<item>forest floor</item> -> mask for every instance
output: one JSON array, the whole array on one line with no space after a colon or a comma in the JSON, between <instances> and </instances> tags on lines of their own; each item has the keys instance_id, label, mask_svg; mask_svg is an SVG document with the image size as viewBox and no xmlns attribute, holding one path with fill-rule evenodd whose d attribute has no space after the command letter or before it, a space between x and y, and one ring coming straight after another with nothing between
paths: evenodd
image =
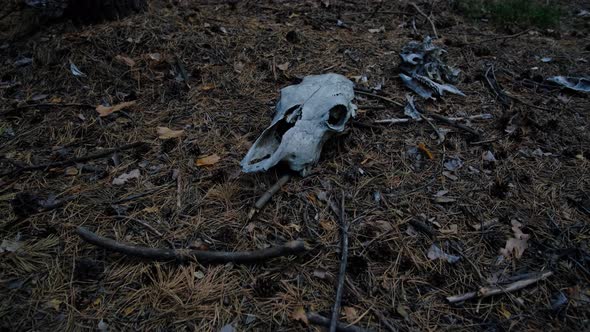
<instances>
[{"instance_id":1,"label":"forest floor","mask_svg":"<svg viewBox=\"0 0 590 332\"><path fill-rule=\"evenodd\" d=\"M354 80L358 87L403 103L408 90L398 77L401 47L432 33L430 23L406 2L334 1L327 8L322 1L243 1L233 5L154 1L147 12L114 22L85 26L58 21L21 40L0 43L0 321L2 331L45 330L93 330L296 331L319 328L306 321L304 312L316 312L329 318L334 301L340 254L339 220L326 201L344 202L349 228L349 255L340 321L370 330L455 331L582 331L590 327L590 95L568 91L546 84L545 78L557 75L590 75L590 19L575 14L583 2L562 2L567 10L559 26L552 29L504 27L463 16L445 2L416 3L426 13L430 13L440 38L434 43L447 49L448 63L463 71L459 87L467 96L449 95L435 101L417 101L421 108L451 118L491 113L492 118L460 122L481 132L481 138L436 120L433 125L444 130L447 138L440 144L427 121L379 125L375 120L404 117L402 108L384 100L357 93L358 116L343 134L327 142L319 162L308 177L293 177L256 216L247 218L253 203L281 176L282 170L244 175L238 164L259 134L269 125L280 88L299 82L305 75L335 72ZM89 245L75 234L77 225L121 242L151 247L233 251L260 249L299 239L307 241L310 251L251 265L156 262L128 257ZM451 304L447 297L538 277L544 276L523 289ZM65 161L135 142L145 143L95 159L32 169L23 166ZM500 99L487 87L490 70L510 98ZM460 259L453 264L428 254L433 244ZM126 107L107 116L99 116L96 106L126 103ZM181 130L176 138L160 139L157 127ZM501 255L508 242L517 245L520 254ZM85 75L73 75L72 64Z\"/></svg>"}]
</instances>

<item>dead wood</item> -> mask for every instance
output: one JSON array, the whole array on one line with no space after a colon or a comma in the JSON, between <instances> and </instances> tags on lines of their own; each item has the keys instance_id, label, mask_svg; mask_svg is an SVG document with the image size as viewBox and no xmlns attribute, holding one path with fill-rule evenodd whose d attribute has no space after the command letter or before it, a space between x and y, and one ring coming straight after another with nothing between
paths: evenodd
<instances>
[{"instance_id":1,"label":"dead wood","mask_svg":"<svg viewBox=\"0 0 590 332\"><path fill-rule=\"evenodd\" d=\"M329 327L332 321L326 317L320 315L316 313L311 312L306 314L309 323L326 327ZM337 323L335 331L346 332L366 332L371 331L353 325L349 325L342 323Z\"/></svg>"},{"instance_id":2,"label":"dead wood","mask_svg":"<svg viewBox=\"0 0 590 332\"><path fill-rule=\"evenodd\" d=\"M304 241L290 241L281 246L272 247L253 251L230 252L193 250L151 248L131 245L119 242L109 238L99 236L83 227L78 227L75 232L85 241L89 243L102 248L129 256L159 261L173 261L180 263L191 261L197 261L202 263L219 264L229 263L242 264L251 264L260 263L277 257L300 254L308 250L307 249Z\"/></svg>"},{"instance_id":3,"label":"dead wood","mask_svg":"<svg viewBox=\"0 0 590 332\"><path fill-rule=\"evenodd\" d=\"M330 325L330 332L336 331L340 309L345 278L346 276L346 268L348 256L348 226L345 214L345 196L343 191L342 193L339 220L339 224L341 235L341 256L339 268L339 273L337 283L335 302L333 307Z\"/></svg>"},{"instance_id":4,"label":"dead wood","mask_svg":"<svg viewBox=\"0 0 590 332\"><path fill-rule=\"evenodd\" d=\"M547 278L554 273L550 271L548 271L543 273L539 274L534 277L527 279L520 280L509 284L503 287L481 287L478 291L470 292L464 294L447 297L447 301L450 303L456 303L465 301L470 299L477 298L483 298L499 294L507 293L519 290L526 287L538 282Z\"/></svg>"},{"instance_id":5,"label":"dead wood","mask_svg":"<svg viewBox=\"0 0 590 332\"><path fill-rule=\"evenodd\" d=\"M34 165L26 166L10 171L1 174L0 177L1 177L15 173L20 173L28 171L32 171L41 170L52 168L62 167L78 163L80 163L105 157L119 151L123 151L140 147L148 145L146 144L148 143L140 141L124 145L119 147L108 149L98 152L79 157L77 157L57 162L52 162Z\"/></svg>"}]
</instances>

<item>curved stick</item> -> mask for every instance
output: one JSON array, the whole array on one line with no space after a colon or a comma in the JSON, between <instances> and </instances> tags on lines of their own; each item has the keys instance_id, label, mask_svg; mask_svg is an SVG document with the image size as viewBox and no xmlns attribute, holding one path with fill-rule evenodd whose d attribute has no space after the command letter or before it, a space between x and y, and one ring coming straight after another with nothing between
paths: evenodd
<instances>
[{"instance_id":1,"label":"curved stick","mask_svg":"<svg viewBox=\"0 0 590 332\"><path fill-rule=\"evenodd\" d=\"M83 227L77 227L76 232L84 241L102 248L129 256L161 261L175 261L180 263L195 260L204 263L226 263L230 262L238 264L249 264L262 262L277 257L291 255L296 255L308 251L304 241L290 241L281 246L272 247L265 249L250 251L226 252L221 251L183 250L152 248L131 245L119 242L109 238L99 236L91 231Z\"/></svg>"},{"instance_id":2,"label":"curved stick","mask_svg":"<svg viewBox=\"0 0 590 332\"><path fill-rule=\"evenodd\" d=\"M342 192L341 203L339 215L339 223L341 235L341 256L339 268L339 272L337 282L336 296L329 327L329 332L335 332L337 328L344 285L346 274L346 268L348 256L348 226L345 214L345 197L344 192Z\"/></svg>"}]
</instances>

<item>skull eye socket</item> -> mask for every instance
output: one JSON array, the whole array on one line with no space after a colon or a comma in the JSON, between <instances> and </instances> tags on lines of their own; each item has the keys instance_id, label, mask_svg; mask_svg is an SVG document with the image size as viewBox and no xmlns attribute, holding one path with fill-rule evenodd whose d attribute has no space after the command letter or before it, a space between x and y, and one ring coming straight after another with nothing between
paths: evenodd
<instances>
[{"instance_id":1,"label":"skull eye socket","mask_svg":"<svg viewBox=\"0 0 590 332\"><path fill-rule=\"evenodd\" d=\"M329 112L328 125L331 127L343 127L347 119L348 110L346 106L340 104L335 106L331 108Z\"/></svg>"}]
</instances>

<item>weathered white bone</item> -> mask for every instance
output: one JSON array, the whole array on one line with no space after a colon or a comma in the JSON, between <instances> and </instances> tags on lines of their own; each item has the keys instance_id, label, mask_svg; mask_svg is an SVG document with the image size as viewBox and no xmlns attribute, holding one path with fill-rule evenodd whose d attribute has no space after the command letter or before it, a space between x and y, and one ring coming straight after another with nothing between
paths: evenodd
<instances>
[{"instance_id":1,"label":"weathered white bone","mask_svg":"<svg viewBox=\"0 0 590 332\"><path fill-rule=\"evenodd\" d=\"M303 176L309 174L310 169L319 159L323 144L336 133L344 131L345 125L351 117L356 116L356 107L352 102L354 95L353 83L344 76L336 74L306 76L300 84L286 87L282 89L280 99L276 106L276 113L270 126L263 132L250 149L240 164L244 172L252 172L265 171L282 161L287 163L291 169L298 172Z\"/></svg>"}]
</instances>

